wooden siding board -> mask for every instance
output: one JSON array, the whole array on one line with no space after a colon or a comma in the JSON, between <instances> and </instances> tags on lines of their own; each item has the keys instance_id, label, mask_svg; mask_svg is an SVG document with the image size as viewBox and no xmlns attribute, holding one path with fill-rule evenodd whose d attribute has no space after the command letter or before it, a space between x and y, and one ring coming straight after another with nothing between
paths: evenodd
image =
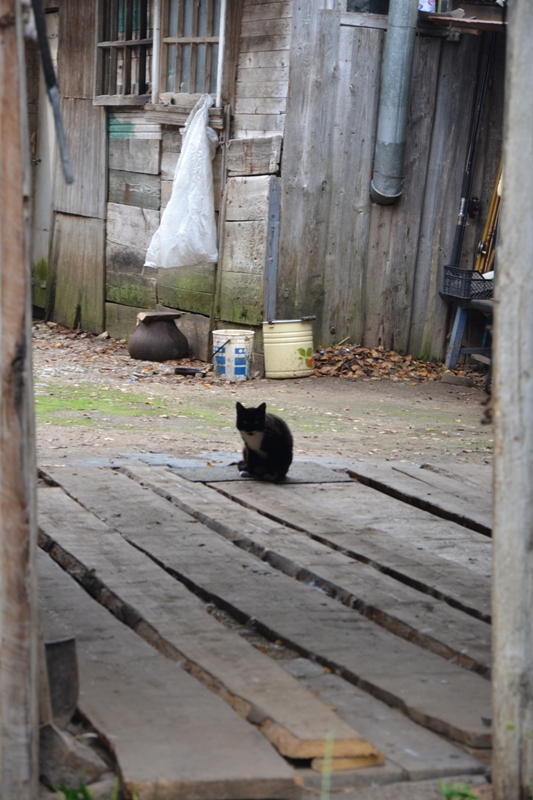
<instances>
[{"instance_id":1,"label":"wooden siding board","mask_svg":"<svg viewBox=\"0 0 533 800\"><path fill-rule=\"evenodd\" d=\"M250 177L238 177L228 179L226 186L226 211L225 216L226 222L245 221L254 220L258 221L267 219L271 176L252 176Z\"/></svg>"},{"instance_id":2,"label":"wooden siding board","mask_svg":"<svg viewBox=\"0 0 533 800\"><path fill-rule=\"evenodd\" d=\"M226 168L230 177L242 175L261 175L279 172L281 153L282 137L278 135L274 137L231 140L228 142L226 154Z\"/></svg>"},{"instance_id":3,"label":"wooden siding board","mask_svg":"<svg viewBox=\"0 0 533 800\"><path fill-rule=\"evenodd\" d=\"M146 250L133 247L127 245L119 244L107 239L106 242L106 270L114 270L118 272L126 272L134 270L137 274L142 274L146 254ZM146 266L145 271L151 269Z\"/></svg>"},{"instance_id":4,"label":"wooden siding board","mask_svg":"<svg viewBox=\"0 0 533 800\"><path fill-rule=\"evenodd\" d=\"M245 52L241 52L239 57L238 66L239 70L247 68L273 68L271 67L285 68L289 66L290 58L288 47L285 49L271 51Z\"/></svg>"},{"instance_id":5,"label":"wooden siding board","mask_svg":"<svg viewBox=\"0 0 533 800\"><path fill-rule=\"evenodd\" d=\"M266 247L267 223L266 218L259 221L226 222L224 230L224 247L222 265L222 272L263 275Z\"/></svg>"},{"instance_id":6,"label":"wooden siding board","mask_svg":"<svg viewBox=\"0 0 533 800\"><path fill-rule=\"evenodd\" d=\"M215 264L202 264L201 265L175 268L159 269L157 277L157 301L162 305L172 308L181 309L206 316L210 316L212 308L214 288Z\"/></svg>"},{"instance_id":7,"label":"wooden siding board","mask_svg":"<svg viewBox=\"0 0 533 800\"><path fill-rule=\"evenodd\" d=\"M221 318L232 322L250 325L261 325L263 318L263 274L222 271L220 313Z\"/></svg>"},{"instance_id":8,"label":"wooden siding board","mask_svg":"<svg viewBox=\"0 0 533 800\"><path fill-rule=\"evenodd\" d=\"M159 211L120 204L107 203L107 238L114 243L143 250L145 255L153 235L159 226L160 216Z\"/></svg>"},{"instance_id":9,"label":"wooden siding board","mask_svg":"<svg viewBox=\"0 0 533 800\"><path fill-rule=\"evenodd\" d=\"M128 340L135 330L137 321L137 314L147 309L139 307L134 307L121 304L106 302L105 307L106 329L113 339L123 339Z\"/></svg>"},{"instance_id":10,"label":"wooden siding board","mask_svg":"<svg viewBox=\"0 0 533 800\"><path fill-rule=\"evenodd\" d=\"M255 53L263 51L288 50L291 44L291 35L285 35L269 36L263 35L242 37L240 43L241 53Z\"/></svg>"},{"instance_id":11,"label":"wooden siding board","mask_svg":"<svg viewBox=\"0 0 533 800\"><path fill-rule=\"evenodd\" d=\"M157 175L160 171L160 160L161 142L156 139L109 139L109 169L121 170Z\"/></svg>"},{"instance_id":12,"label":"wooden siding board","mask_svg":"<svg viewBox=\"0 0 533 800\"><path fill-rule=\"evenodd\" d=\"M271 2L267 3L253 4L246 2L243 9L242 19L243 23L270 19L279 19L292 16L292 2Z\"/></svg>"},{"instance_id":13,"label":"wooden siding board","mask_svg":"<svg viewBox=\"0 0 533 800\"><path fill-rule=\"evenodd\" d=\"M109 174L108 201L110 202L150 209L159 210L161 203L161 188L159 175L110 169Z\"/></svg>"},{"instance_id":14,"label":"wooden siding board","mask_svg":"<svg viewBox=\"0 0 533 800\"><path fill-rule=\"evenodd\" d=\"M443 264L447 263L452 249L469 138L472 108L474 103L479 47L479 38L463 37L460 42L443 42L436 101L435 117L420 230L420 242L417 255L417 274L408 347L410 351L437 357L443 355L447 309L447 304L438 296Z\"/></svg>"},{"instance_id":15,"label":"wooden siding board","mask_svg":"<svg viewBox=\"0 0 533 800\"><path fill-rule=\"evenodd\" d=\"M334 117L338 82L338 42L340 34L340 12L318 10L313 3L295 7L291 55L291 71L282 168L282 190L277 312L281 318L292 318L312 313L317 314L317 330L321 329L324 294L324 278L322 261L327 233L327 211L330 205L334 183L331 160L331 121ZM321 114L314 113L317 107L321 109Z\"/></svg>"},{"instance_id":16,"label":"wooden siding board","mask_svg":"<svg viewBox=\"0 0 533 800\"><path fill-rule=\"evenodd\" d=\"M401 199L393 206L373 205L371 213L372 248L377 257L369 268L365 288L365 315L364 342L381 343L386 348L405 352L408 346L409 324L412 307L416 260L419 243L420 222L425 198L424 191L434 116L434 100L438 75L440 40L427 37L416 39L414 67L406 139L403 192Z\"/></svg>"},{"instance_id":17,"label":"wooden siding board","mask_svg":"<svg viewBox=\"0 0 533 800\"><path fill-rule=\"evenodd\" d=\"M262 36L290 36L291 32L291 18L282 18L272 19L264 19L259 23L255 20L249 20L243 19L241 27L241 39L245 39L248 37L256 37L260 30Z\"/></svg>"},{"instance_id":18,"label":"wooden siding board","mask_svg":"<svg viewBox=\"0 0 533 800\"><path fill-rule=\"evenodd\" d=\"M92 101L94 89L95 59L95 40L97 3L84 0L62 0L59 15L59 27L58 38L60 45L58 49L58 70L60 97L84 98Z\"/></svg>"},{"instance_id":19,"label":"wooden siding board","mask_svg":"<svg viewBox=\"0 0 533 800\"><path fill-rule=\"evenodd\" d=\"M54 191L54 210L75 215L105 219L107 146L106 139L105 108L94 107L90 99L61 99L61 111L74 174L74 182L69 185L65 183L61 166L61 161L57 153L55 160Z\"/></svg>"},{"instance_id":20,"label":"wooden siding board","mask_svg":"<svg viewBox=\"0 0 533 800\"><path fill-rule=\"evenodd\" d=\"M156 305L156 283L155 276L151 277L133 272L120 272L108 269L106 271L106 301L121 304L149 309L154 309Z\"/></svg>"},{"instance_id":21,"label":"wooden siding board","mask_svg":"<svg viewBox=\"0 0 533 800\"><path fill-rule=\"evenodd\" d=\"M96 333L102 332L104 328L104 257L105 225L103 220L57 213L55 220L52 243L51 276L51 291L53 298L53 320L72 328L79 324L86 330Z\"/></svg>"},{"instance_id":22,"label":"wooden siding board","mask_svg":"<svg viewBox=\"0 0 533 800\"><path fill-rule=\"evenodd\" d=\"M361 342L364 322L364 284L371 203L368 189L373 161L374 135L376 128L382 51L384 39L381 31L363 29L341 28L339 58L339 94L345 101L337 103L333 132L333 176L339 185L333 193L328 223L327 249L325 256L325 306L328 312L324 317L321 342L329 339L331 327L335 329L337 339L349 336L352 342Z\"/></svg>"}]
</instances>

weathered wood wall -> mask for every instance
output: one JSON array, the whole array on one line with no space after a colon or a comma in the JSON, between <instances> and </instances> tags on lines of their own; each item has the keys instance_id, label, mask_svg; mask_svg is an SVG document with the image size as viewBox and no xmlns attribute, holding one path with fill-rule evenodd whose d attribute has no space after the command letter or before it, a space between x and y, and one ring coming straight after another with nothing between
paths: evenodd
<instances>
[{"instance_id":1,"label":"weathered wood wall","mask_svg":"<svg viewBox=\"0 0 533 800\"><path fill-rule=\"evenodd\" d=\"M237 70L236 93L233 133L235 138L249 138L283 133L289 77L289 61L292 14L292 0L279 0L275 2L257 2L253 0L244 0L243 6Z\"/></svg>"},{"instance_id":2,"label":"weathered wood wall","mask_svg":"<svg viewBox=\"0 0 533 800\"><path fill-rule=\"evenodd\" d=\"M53 319L67 325L79 325L95 332L101 332L104 324L104 249L106 202L106 142L105 109L93 107L94 38L86 33L95 30L96 3L88 4L80 0L59 0L58 65L58 76L61 110L74 173L74 183L68 186L64 180L59 156L55 157L52 197L53 225L50 261L46 283L46 302L48 315Z\"/></svg>"},{"instance_id":3,"label":"weathered wood wall","mask_svg":"<svg viewBox=\"0 0 533 800\"><path fill-rule=\"evenodd\" d=\"M377 119L381 59L385 33L384 19L376 15L347 14L310 8L314 5L295 4L290 56L291 70L281 175L282 198L277 318L290 318L313 313L318 317L315 332L322 345L348 337L354 342L389 347L418 355L443 357L449 306L438 296L442 269L451 253L480 66L486 46L485 36L463 35L459 41L449 41L437 36L417 36L407 139L404 193L395 206L381 207L371 203L369 193ZM495 63L484 112L474 193L479 195L486 210L496 173L501 145L503 37L498 37ZM469 221L461 265L471 267L483 221L483 209L480 219Z\"/></svg>"}]
</instances>

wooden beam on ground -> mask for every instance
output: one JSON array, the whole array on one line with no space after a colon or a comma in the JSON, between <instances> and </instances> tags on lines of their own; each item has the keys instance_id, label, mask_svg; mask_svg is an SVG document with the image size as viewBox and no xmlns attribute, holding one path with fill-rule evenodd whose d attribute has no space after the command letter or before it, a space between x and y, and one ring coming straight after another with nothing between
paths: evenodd
<instances>
[{"instance_id":1,"label":"wooden beam on ground","mask_svg":"<svg viewBox=\"0 0 533 800\"><path fill-rule=\"evenodd\" d=\"M39 554L39 588L45 638L57 638L58 626L66 626L65 633L76 637L80 684L79 708L97 730L112 746L128 796L135 791L140 800L149 800L157 795L174 800L219 800L293 798L297 793L293 771L254 727L243 720L195 679L159 653L95 601L43 552Z\"/></svg>"},{"instance_id":2,"label":"wooden beam on ground","mask_svg":"<svg viewBox=\"0 0 533 800\"><path fill-rule=\"evenodd\" d=\"M250 645L234 632L226 628L206 611L204 603L121 536L57 488L39 490L39 521L41 546L104 604L168 657L179 663L232 706L240 715L254 722L281 753L287 757L308 759L323 755L328 730L335 734L334 756L363 758L377 765L382 760L377 750L317 699L306 691L276 663Z\"/></svg>"},{"instance_id":3,"label":"wooden beam on ground","mask_svg":"<svg viewBox=\"0 0 533 800\"><path fill-rule=\"evenodd\" d=\"M422 603L419 591L375 568L331 547L324 541L316 541L307 535L276 523L256 511L243 506L210 487L188 481L164 467L147 467L135 465L120 470L167 499L241 548L253 553L277 569L302 582L309 582L348 606L356 609L375 622L402 637L485 676L490 676L490 625L438 600Z\"/></svg>"},{"instance_id":4,"label":"wooden beam on ground","mask_svg":"<svg viewBox=\"0 0 533 800\"><path fill-rule=\"evenodd\" d=\"M22 36L21 3L14 0L0 0L0 795L7 800L32 800L37 796L38 668L35 555L36 551L35 508L35 463L31 359L31 303L28 232L29 178L29 150Z\"/></svg>"},{"instance_id":5,"label":"wooden beam on ground","mask_svg":"<svg viewBox=\"0 0 533 800\"><path fill-rule=\"evenodd\" d=\"M533 600L533 552L532 541L533 519L533 242L533 136L533 53L531 46L533 35L533 17L530 0L516 0L508 5L508 29L506 75L501 232L497 255L495 367L495 489L493 614L494 618L494 722L495 742L493 782L495 800L531 798L533 777L533 631L531 623Z\"/></svg>"},{"instance_id":6,"label":"wooden beam on ground","mask_svg":"<svg viewBox=\"0 0 533 800\"><path fill-rule=\"evenodd\" d=\"M441 475L430 470L408 465L385 465L357 464L348 469L349 475L363 483L417 507L427 510L436 515L453 521L460 525L490 536L492 523L490 487L483 493L464 486L460 480Z\"/></svg>"},{"instance_id":7,"label":"wooden beam on ground","mask_svg":"<svg viewBox=\"0 0 533 800\"><path fill-rule=\"evenodd\" d=\"M146 553L175 577L205 599L211 600L242 622L250 621L268 639L279 640L301 654L316 660L377 697L401 709L407 716L425 726L471 747L490 749L492 736L481 718L491 718L490 687L486 680L377 626L363 616L312 587L296 581L218 536L199 522L191 524L193 518L119 474L110 470L76 468L76 475L65 470L51 470L56 478L78 502L123 535L132 544ZM338 486L348 488L351 484L326 484L327 488ZM284 487L274 487L281 496Z\"/></svg>"}]
</instances>

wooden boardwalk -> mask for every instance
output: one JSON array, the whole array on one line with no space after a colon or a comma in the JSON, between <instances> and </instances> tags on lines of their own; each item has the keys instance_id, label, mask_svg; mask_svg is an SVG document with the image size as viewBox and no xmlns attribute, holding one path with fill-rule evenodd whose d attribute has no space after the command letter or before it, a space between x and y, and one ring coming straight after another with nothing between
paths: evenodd
<instances>
[{"instance_id":1,"label":"wooden boardwalk","mask_svg":"<svg viewBox=\"0 0 533 800\"><path fill-rule=\"evenodd\" d=\"M305 463L294 464L288 482L280 486L239 479L235 467L166 468L133 460L120 469L74 466L43 469L39 500L41 590L45 639L76 635L80 665L80 710L112 745L126 783L148 798L156 783L172 798L206 800L297 797L318 791L326 739L332 736L333 784L349 800L346 788L479 773L490 760L491 736L490 675L490 477L482 472L456 477L442 470L354 464L348 474Z\"/></svg>"}]
</instances>

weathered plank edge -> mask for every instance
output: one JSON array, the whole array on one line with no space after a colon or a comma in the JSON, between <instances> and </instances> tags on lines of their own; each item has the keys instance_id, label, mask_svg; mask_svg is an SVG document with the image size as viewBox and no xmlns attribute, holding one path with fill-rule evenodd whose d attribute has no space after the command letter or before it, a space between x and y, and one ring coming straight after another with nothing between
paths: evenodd
<instances>
[{"instance_id":1,"label":"weathered plank edge","mask_svg":"<svg viewBox=\"0 0 533 800\"><path fill-rule=\"evenodd\" d=\"M473 519L469 518L464 515L442 507L431 501L395 488L381 479L367 475L361 471L356 467L352 467L347 469L348 474L355 480L363 484L420 509L430 512L436 516L452 521L464 527L490 537L492 534L491 528Z\"/></svg>"},{"instance_id":2,"label":"weathered plank edge","mask_svg":"<svg viewBox=\"0 0 533 800\"><path fill-rule=\"evenodd\" d=\"M479 661L468 654L453 648L429 632L419 631L397 617L393 616L341 586L324 577L318 572L302 566L272 548L268 548L207 513L192 506L170 490L137 474L135 468L121 467L119 471L170 502L240 548L253 555L292 578L303 583L312 583L325 592L328 596L357 611L380 626L400 637L415 644L480 675L490 680L490 666ZM335 550L341 550L322 537L311 535L304 531L297 531L306 534L309 538ZM343 548L342 552L350 558L350 553ZM234 502L239 504L238 500L230 498ZM398 581L404 585L406 581Z\"/></svg>"}]
</instances>

